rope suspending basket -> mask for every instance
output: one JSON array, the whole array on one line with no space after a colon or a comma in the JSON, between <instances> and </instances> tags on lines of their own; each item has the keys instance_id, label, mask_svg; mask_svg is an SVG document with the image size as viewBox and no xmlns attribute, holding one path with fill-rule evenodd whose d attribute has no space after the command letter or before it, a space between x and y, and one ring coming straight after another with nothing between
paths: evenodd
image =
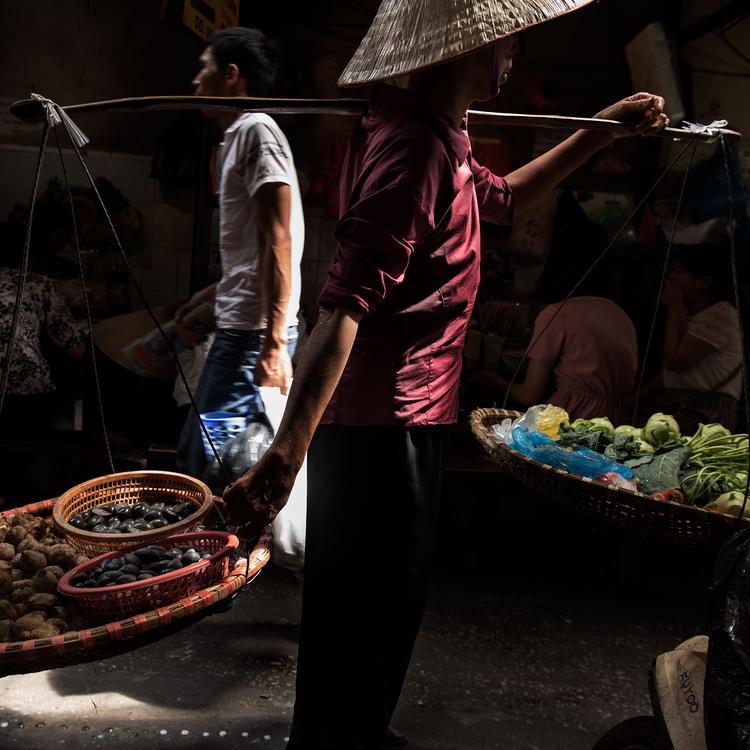
<instances>
[{"instance_id":1,"label":"rope suspending basket","mask_svg":"<svg viewBox=\"0 0 750 750\"><path fill-rule=\"evenodd\" d=\"M534 426L530 428L533 439L526 444L527 435L519 432L520 442L515 439L514 421L525 416L520 412L496 408L480 408L471 413L470 422L472 432L487 452L514 476L542 496L549 497L573 512L648 536L668 541L695 544L720 545L733 533L750 526L750 518L746 512L750 487L749 461L750 445L747 434L733 435L719 424L701 424L692 439L679 435L679 426L673 418L660 414L652 415L674 422L673 434L667 438L663 447L647 445L647 450L660 456L640 456L629 462L634 466L660 460L659 470L666 465L665 456L672 450L681 455L677 484L653 490L643 476L633 481L603 481L619 467L633 474L629 467L613 461L613 467L583 477L570 467L586 465L575 452L582 444L562 439L562 427L554 439ZM732 281L739 328L739 342L745 425L750 428L750 401L735 247L732 182L724 133L718 132L718 137L723 154L729 219L728 228ZM689 143L667 167L609 243L529 343L506 389L504 407L507 403L512 387L531 351L567 302L606 254L661 180L687 150ZM635 424L649 349L653 338L659 304L665 284L675 232L696 147L695 143L684 176L665 257L655 306L635 394L632 419ZM705 480L707 453L720 445L726 446L722 479ZM620 446L628 442L626 431L637 430L639 443L642 431L628 425L622 427ZM731 495L733 500L741 493L742 503L718 507L724 497ZM715 132L727 123L721 121L708 126L692 126L706 132ZM615 435L619 431L602 414L596 423L604 422ZM722 485L731 490L724 495L708 492ZM697 497L707 504L705 508L694 504ZM589 457L604 459L601 450ZM556 462L555 466L540 461L540 457ZM704 434L711 430L715 436L707 439ZM541 404L528 413L544 408Z\"/></svg>"},{"instance_id":2,"label":"rope suspending basket","mask_svg":"<svg viewBox=\"0 0 750 750\"><path fill-rule=\"evenodd\" d=\"M0 675L38 670L108 656L164 636L210 612L249 584L270 559L272 536L268 526L248 550L241 565L234 565L229 541L202 529L217 515L218 525L227 528L218 504L202 482L170 472L116 472L107 436L98 376L92 322L73 199L58 131L64 132L100 206L135 291L167 344L196 416L199 412L172 342L146 300L81 152L88 140L69 115L107 111L204 110L267 112L273 114L361 116L368 102L354 99L319 100L192 97L145 97L61 107L47 98L32 94L32 99L14 104L11 111L22 121L43 123L16 300L5 357L8 362L18 322L18 309L29 264L31 225L48 136L53 130L69 201L83 299L89 324L90 348L97 404L111 473L74 486L56 501L48 500L0 514L0 606L4 587L12 594L5 610L13 608L16 619L0 629ZM571 129L587 128L626 133L632 126L609 120L480 112L470 112L472 123ZM156 567L145 572L127 570L129 556L145 549L167 548L171 539L207 559L184 571ZM479 438L495 456L536 482L550 473L493 444L489 429L492 415L488 413L479 422L472 418ZM668 128L657 136L697 142L713 142L719 137L740 138L735 131ZM79 595L95 597L89 602L93 618L54 597L61 591L76 596L75 589L80 583ZM29 584L14 590L8 569L17 559ZM111 568L114 583L109 594L90 586L94 575L105 576ZM205 424L201 421L204 437L227 481L231 481ZM27 601L46 609L48 618L32 618ZM169 602L160 597L162 573L170 580ZM9 367L5 369L0 390L0 412L5 397ZM619 523L637 523L635 512L628 515L619 510ZM143 595L134 612L126 607L131 599ZM709 534L686 522L694 536ZM576 481L576 486L588 486L598 493L595 483Z\"/></svg>"}]
</instances>

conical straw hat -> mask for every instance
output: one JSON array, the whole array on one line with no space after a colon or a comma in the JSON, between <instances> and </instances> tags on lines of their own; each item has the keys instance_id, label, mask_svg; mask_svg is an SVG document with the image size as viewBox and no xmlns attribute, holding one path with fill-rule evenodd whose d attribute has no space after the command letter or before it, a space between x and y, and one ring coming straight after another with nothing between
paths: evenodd
<instances>
[{"instance_id":1,"label":"conical straw hat","mask_svg":"<svg viewBox=\"0 0 750 750\"><path fill-rule=\"evenodd\" d=\"M393 78L453 59L514 33L585 6L595 0L383 0L366 35L339 79L338 84L343 87L361 85Z\"/></svg>"}]
</instances>

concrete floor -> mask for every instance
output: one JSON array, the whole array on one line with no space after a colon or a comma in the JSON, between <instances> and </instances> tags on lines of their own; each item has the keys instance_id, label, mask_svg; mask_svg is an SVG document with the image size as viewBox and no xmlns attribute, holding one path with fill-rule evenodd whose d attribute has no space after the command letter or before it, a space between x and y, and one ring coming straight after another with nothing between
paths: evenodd
<instances>
[{"instance_id":1,"label":"concrete floor","mask_svg":"<svg viewBox=\"0 0 750 750\"><path fill-rule=\"evenodd\" d=\"M506 476L459 475L449 478L432 594L394 725L410 738L413 750L588 750L608 728L629 717L650 712L646 681L651 660L702 630L712 552L635 540L570 515L545 501L530 502ZM215 613L168 637L119 656L43 672L0 678L0 746L4 748L177 747L251 747L283 749L293 706L296 642L301 586L290 573L270 566L226 611Z\"/></svg>"}]
</instances>

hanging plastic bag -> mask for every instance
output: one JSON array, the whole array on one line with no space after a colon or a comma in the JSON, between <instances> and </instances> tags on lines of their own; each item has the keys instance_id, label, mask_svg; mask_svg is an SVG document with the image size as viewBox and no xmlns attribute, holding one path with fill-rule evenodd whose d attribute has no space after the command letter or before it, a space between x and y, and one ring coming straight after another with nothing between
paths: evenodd
<instances>
[{"instance_id":1,"label":"hanging plastic bag","mask_svg":"<svg viewBox=\"0 0 750 750\"><path fill-rule=\"evenodd\" d=\"M232 482L257 463L269 447L283 415L287 398L278 388L260 387L259 389L265 412L248 424L244 431L224 444L218 453ZM271 562L291 570L300 570L304 563L307 499L307 475L306 459L298 473L286 506L272 523L274 539ZM214 459L204 479L215 494L221 495L228 482L218 463Z\"/></svg>"},{"instance_id":2,"label":"hanging plastic bag","mask_svg":"<svg viewBox=\"0 0 750 750\"><path fill-rule=\"evenodd\" d=\"M298 474L286 505L273 522L274 543L271 562L291 570L299 570L304 566L307 500L307 468L305 459ZM275 433L281 421L286 405L287 398L278 388L260 387L260 393L264 406L267 419Z\"/></svg>"}]
</instances>

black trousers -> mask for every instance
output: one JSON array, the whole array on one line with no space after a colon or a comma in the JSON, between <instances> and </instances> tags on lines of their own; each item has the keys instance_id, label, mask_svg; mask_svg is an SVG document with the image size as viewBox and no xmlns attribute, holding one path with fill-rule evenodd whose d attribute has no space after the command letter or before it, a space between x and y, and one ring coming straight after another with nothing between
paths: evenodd
<instances>
[{"instance_id":1,"label":"black trousers","mask_svg":"<svg viewBox=\"0 0 750 750\"><path fill-rule=\"evenodd\" d=\"M288 750L380 750L404 680L424 608L434 548L446 428L348 427L325 425L318 428L308 454L308 512L303 599L295 710Z\"/></svg>"}]
</instances>

